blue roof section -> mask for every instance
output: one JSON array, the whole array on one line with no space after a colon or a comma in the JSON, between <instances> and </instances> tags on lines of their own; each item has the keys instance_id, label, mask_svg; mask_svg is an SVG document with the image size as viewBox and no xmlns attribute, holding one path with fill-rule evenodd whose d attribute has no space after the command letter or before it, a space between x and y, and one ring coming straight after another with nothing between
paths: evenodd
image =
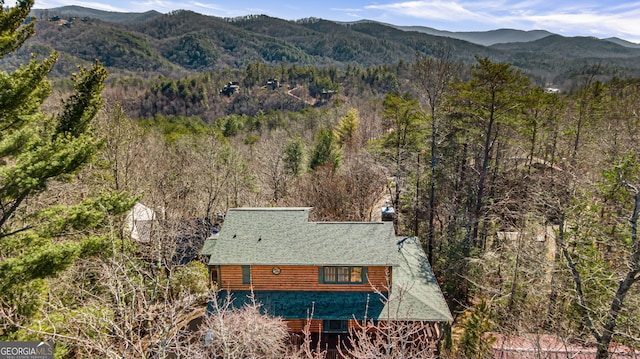
<instances>
[{"instance_id":1,"label":"blue roof section","mask_svg":"<svg viewBox=\"0 0 640 359\"><path fill-rule=\"evenodd\" d=\"M379 319L382 315L384 308L383 298L378 294L370 292L330 292L308 291L254 291L253 295L256 302L261 304L261 313L272 316L281 317L285 319L309 319L313 311L313 318L322 320ZM251 291L233 291L230 298L232 307L239 308L252 303ZM216 297L220 304L226 303L230 292L219 291ZM210 302L209 311L213 310L214 306Z\"/></svg>"}]
</instances>

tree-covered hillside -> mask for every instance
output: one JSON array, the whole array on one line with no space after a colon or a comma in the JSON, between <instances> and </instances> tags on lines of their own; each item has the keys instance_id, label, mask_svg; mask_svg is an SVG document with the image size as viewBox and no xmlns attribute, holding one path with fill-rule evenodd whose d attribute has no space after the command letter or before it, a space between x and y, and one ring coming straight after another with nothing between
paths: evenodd
<instances>
[{"instance_id":1,"label":"tree-covered hillside","mask_svg":"<svg viewBox=\"0 0 640 359\"><path fill-rule=\"evenodd\" d=\"M452 49L453 59L472 64L476 56L489 58L494 61L507 62L535 76L540 83L567 84L567 74L589 65L606 63L611 65L606 76L616 77L639 74L640 70L640 49L622 46L611 41L588 38L569 38L553 35L534 41L495 45L487 47L448 37L442 37L416 31L404 31L390 25L368 21L352 23L339 23L313 18L291 21L260 15L255 15L232 19L201 15L190 11L177 11L164 15L156 13L133 15L102 12L78 7L34 11L37 22L37 33L19 53L23 61L35 48L39 54L46 48L58 51L62 55L69 55L70 62L101 60L114 75L135 73L150 76L158 74L178 78L186 72L203 72L228 68L235 69L242 68L255 61L277 64L323 67L334 66L343 69L350 65L364 67L412 61L416 54L432 54L443 44ZM67 66L67 58L63 57L57 68L65 77L73 66ZM10 58L2 61L6 65L17 62Z\"/></svg>"},{"instance_id":2,"label":"tree-covered hillside","mask_svg":"<svg viewBox=\"0 0 640 359\"><path fill-rule=\"evenodd\" d=\"M450 328L443 327L441 358L482 358L500 355L492 345L496 336L553 337L565 344L590 346L603 359L617 349L640 350L640 245L637 228L640 206L640 85L633 51L587 39L546 38L528 45L539 47L534 57L523 44L486 47L398 30L376 23L339 24L317 19L292 22L260 16L226 20L180 11L144 22L112 23L94 19L75 19L69 26L49 20L26 21L32 2L25 0L0 13L0 55L7 70L0 72L0 217L0 340L54 340L59 358L153 358L213 356L214 349L252 350L254 357L324 358L323 351L286 351L290 335L277 319L263 317L255 307L211 317L195 332L187 324L204 315L213 288L206 267L195 253L229 207L310 207L313 221L375 221L387 201L396 209L395 226L398 235L419 238L455 318ZM136 202L150 218L139 227L145 238L136 240L126 213ZM80 63L92 66L68 78L59 76ZM561 92L545 89L548 78L564 86ZM37 53L37 58L21 61L29 50ZM579 57L581 49L590 49L589 57ZM392 354L410 355L398 348ZM101 62L109 64L110 78Z\"/></svg>"}]
</instances>

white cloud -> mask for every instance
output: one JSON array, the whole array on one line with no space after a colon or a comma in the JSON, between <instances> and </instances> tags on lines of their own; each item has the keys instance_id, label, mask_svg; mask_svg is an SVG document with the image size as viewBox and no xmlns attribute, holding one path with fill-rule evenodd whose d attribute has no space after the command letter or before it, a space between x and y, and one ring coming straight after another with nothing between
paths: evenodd
<instances>
[{"instance_id":1,"label":"white cloud","mask_svg":"<svg viewBox=\"0 0 640 359\"><path fill-rule=\"evenodd\" d=\"M635 4L639 7L633 8L627 5L623 7L604 9L582 9L578 11L565 9L552 12L527 15L512 19L523 23L527 23L531 27L547 29L551 31L557 31L561 30L569 35L580 34L590 35L601 37L607 37L616 34L631 41L636 41L640 38L640 4Z\"/></svg>"},{"instance_id":2,"label":"white cloud","mask_svg":"<svg viewBox=\"0 0 640 359\"><path fill-rule=\"evenodd\" d=\"M363 16L359 14L353 13L345 13L345 15L346 15L353 18L359 19L363 19Z\"/></svg>"},{"instance_id":3,"label":"white cloud","mask_svg":"<svg viewBox=\"0 0 640 359\"><path fill-rule=\"evenodd\" d=\"M348 13L361 12L364 10L360 8L331 8L328 10L342 12Z\"/></svg>"},{"instance_id":4,"label":"white cloud","mask_svg":"<svg viewBox=\"0 0 640 359\"><path fill-rule=\"evenodd\" d=\"M42 8L47 9L65 6L72 5L80 6L99 10L115 12L130 12L131 10L127 8L122 7L114 6L100 2L82 1L38 1L34 6L34 8Z\"/></svg>"},{"instance_id":5,"label":"white cloud","mask_svg":"<svg viewBox=\"0 0 640 359\"><path fill-rule=\"evenodd\" d=\"M238 16L242 14L240 11L230 10L226 8L210 2L194 1L187 1L179 2L168 0L148 0L146 1L131 2L127 4L129 11L137 11L141 12L151 10L155 10L161 12L167 12L180 9L194 11L202 14L226 17Z\"/></svg>"},{"instance_id":6,"label":"white cloud","mask_svg":"<svg viewBox=\"0 0 640 359\"><path fill-rule=\"evenodd\" d=\"M640 8L640 2L622 2L624 3L614 4L616 5L611 4L607 4L601 8L603 9L601 10L607 10L611 12L619 12L623 11L627 12L631 10L635 12L637 14Z\"/></svg>"},{"instance_id":7,"label":"white cloud","mask_svg":"<svg viewBox=\"0 0 640 359\"><path fill-rule=\"evenodd\" d=\"M221 12L226 12L224 8L221 7L214 4L208 3L196 2L198 1L193 1L191 2L187 3L193 7L210 10Z\"/></svg>"},{"instance_id":8,"label":"white cloud","mask_svg":"<svg viewBox=\"0 0 640 359\"><path fill-rule=\"evenodd\" d=\"M456 19L457 21L466 20L479 20L482 16L474 12L467 9L462 5L455 2L435 0L429 1L410 1L379 5L369 5L364 8L371 10L376 10L389 11L398 15L414 17L423 19L440 20L451 20Z\"/></svg>"},{"instance_id":9,"label":"white cloud","mask_svg":"<svg viewBox=\"0 0 640 359\"><path fill-rule=\"evenodd\" d=\"M364 19L363 15L361 13L365 10L361 8L329 8L330 11L342 13L342 15L347 17L349 18L356 19L361 20L359 19Z\"/></svg>"},{"instance_id":10,"label":"white cloud","mask_svg":"<svg viewBox=\"0 0 640 359\"><path fill-rule=\"evenodd\" d=\"M473 26L478 30L484 30L477 27L490 28L512 27L524 30L543 29L569 36L588 35L601 37L618 36L628 40L637 42L640 37L640 2L616 4L612 3L566 2L559 4L538 0L523 0L519 1L501 0L469 1L417 0L415 1L403 1L365 6L369 10L377 10L385 13L379 17L401 16L448 24L449 30L458 31L462 28Z\"/></svg>"}]
</instances>

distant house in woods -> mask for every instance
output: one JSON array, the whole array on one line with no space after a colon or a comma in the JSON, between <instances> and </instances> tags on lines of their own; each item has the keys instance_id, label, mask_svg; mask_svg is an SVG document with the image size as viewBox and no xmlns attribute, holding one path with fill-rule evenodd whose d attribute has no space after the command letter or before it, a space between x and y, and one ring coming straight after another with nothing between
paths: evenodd
<instances>
[{"instance_id":1,"label":"distant house in woods","mask_svg":"<svg viewBox=\"0 0 640 359\"><path fill-rule=\"evenodd\" d=\"M238 82L234 81L227 83L220 92L220 93L224 95L229 96L233 94L239 90L240 86Z\"/></svg>"},{"instance_id":2,"label":"distant house in woods","mask_svg":"<svg viewBox=\"0 0 640 359\"><path fill-rule=\"evenodd\" d=\"M144 248L144 245L155 246L162 240L162 252L166 254L165 261L174 265L183 265L197 258L206 238L217 232L218 226L207 219L200 219L196 218L175 220L160 220L153 209L143 204L138 202L134 206L125 219L124 234L136 241Z\"/></svg>"},{"instance_id":3,"label":"distant house in woods","mask_svg":"<svg viewBox=\"0 0 640 359\"><path fill-rule=\"evenodd\" d=\"M363 320L415 322L425 323L429 330L423 334L433 341L439 340L441 323L452 321L452 317L425 254L416 238L395 236L393 222L308 222L310 208L236 208L228 211L219 233L206 241L201 254L207 258L212 280L218 284L217 300L225 300L230 294L233 306L240 307L250 300L251 292L266 314L284 318L291 332L299 333L310 318L310 330L319 336L324 343L334 346Z\"/></svg>"},{"instance_id":4,"label":"distant house in woods","mask_svg":"<svg viewBox=\"0 0 640 359\"><path fill-rule=\"evenodd\" d=\"M272 89L272 90L277 88L280 87L280 84L278 80L271 78L267 80L266 85L268 87Z\"/></svg>"},{"instance_id":5,"label":"distant house in woods","mask_svg":"<svg viewBox=\"0 0 640 359\"><path fill-rule=\"evenodd\" d=\"M139 202L137 202L129 213L125 219L125 234L129 236L133 239L139 242L149 242L153 224L157 221L156 213L153 209Z\"/></svg>"}]
</instances>

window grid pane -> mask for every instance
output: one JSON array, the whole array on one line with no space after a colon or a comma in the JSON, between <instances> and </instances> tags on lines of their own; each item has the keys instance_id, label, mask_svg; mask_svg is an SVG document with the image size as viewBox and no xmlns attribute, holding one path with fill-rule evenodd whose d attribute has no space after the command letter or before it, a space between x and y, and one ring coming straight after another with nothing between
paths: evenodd
<instances>
[{"instance_id":1,"label":"window grid pane","mask_svg":"<svg viewBox=\"0 0 640 359\"><path fill-rule=\"evenodd\" d=\"M323 323L323 331L329 333L347 333L348 331L348 320L324 320Z\"/></svg>"},{"instance_id":2,"label":"window grid pane","mask_svg":"<svg viewBox=\"0 0 640 359\"><path fill-rule=\"evenodd\" d=\"M355 283L361 283L362 281L362 267L351 267L351 273L350 282Z\"/></svg>"},{"instance_id":3,"label":"window grid pane","mask_svg":"<svg viewBox=\"0 0 640 359\"><path fill-rule=\"evenodd\" d=\"M335 267L324 267L324 281L327 282L336 282L337 280L337 268Z\"/></svg>"},{"instance_id":4,"label":"window grid pane","mask_svg":"<svg viewBox=\"0 0 640 359\"><path fill-rule=\"evenodd\" d=\"M349 267L339 267L337 268L338 272L338 279L337 281L342 283L349 282L350 277L349 274Z\"/></svg>"},{"instance_id":5,"label":"window grid pane","mask_svg":"<svg viewBox=\"0 0 640 359\"><path fill-rule=\"evenodd\" d=\"M321 281L324 283L363 283L363 267L335 266L330 267L329 266L321 268L323 269Z\"/></svg>"}]
</instances>

